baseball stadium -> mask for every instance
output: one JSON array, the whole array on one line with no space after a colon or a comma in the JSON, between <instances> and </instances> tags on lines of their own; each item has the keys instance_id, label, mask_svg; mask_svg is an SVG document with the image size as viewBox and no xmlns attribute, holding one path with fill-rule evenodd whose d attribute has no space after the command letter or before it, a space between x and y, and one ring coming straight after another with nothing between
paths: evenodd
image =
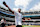
<instances>
[{"instance_id":1,"label":"baseball stadium","mask_svg":"<svg viewBox=\"0 0 40 27\"><path fill-rule=\"evenodd\" d=\"M22 27L40 27L40 11L31 11L27 12L21 12L22 16L23 14L22 23ZM1 19L4 18L5 18L6 22L5 27L16 27L15 20L15 15L11 12L8 10L6 10L11 8L7 7L9 6L5 4L7 3L3 3L7 8L7 9L4 7L0 5L0 27L2 26L1 23Z\"/></svg>"},{"instance_id":2,"label":"baseball stadium","mask_svg":"<svg viewBox=\"0 0 40 27\"><path fill-rule=\"evenodd\" d=\"M25 12L23 13L22 11L21 14L23 14L22 25L23 27L40 27L40 11L39 12L38 11L34 11L34 12ZM0 19L5 18L7 22L6 22L7 23L6 26L10 25L9 27L12 25L15 25L15 15L12 14L10 11L7 10L1 6L0 6ZM1 20L0 20L1 21ZM1 23L1 22L0 22ZM0 25L1 26L1 25Z\"/></svg>"}]
</instances>

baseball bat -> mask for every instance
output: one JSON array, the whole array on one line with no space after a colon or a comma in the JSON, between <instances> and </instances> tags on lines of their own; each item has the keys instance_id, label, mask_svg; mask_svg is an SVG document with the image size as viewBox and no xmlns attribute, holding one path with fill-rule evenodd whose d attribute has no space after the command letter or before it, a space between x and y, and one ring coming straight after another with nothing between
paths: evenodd
<instances>
[{"instance_id":1,"label":"baseball bat","mask_svg":"<svg viewBox=\"0 0 40 27\"><path fill-rule=\"evenodd\" d=\"M7 7L8 7L8 6L4 0L3 4Z\"/></svg>"},{"instance_id":2,"label":"baseball bat","mask_svg":"<svg viewBox=\"0 0 40 27\"><path fill-rule=\"evenodd\" d=\"M5 1L3 3L9 10L10 12L11 10L8 5L7 5Z\"/></svg>"}]
</instances>

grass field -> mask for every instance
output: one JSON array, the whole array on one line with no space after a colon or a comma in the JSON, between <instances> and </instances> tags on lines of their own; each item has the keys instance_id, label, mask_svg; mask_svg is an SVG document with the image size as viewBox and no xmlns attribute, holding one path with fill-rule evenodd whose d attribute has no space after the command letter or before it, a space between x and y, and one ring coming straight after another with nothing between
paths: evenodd
<instances>
[{"instance_id":1,"label":"grass field","mask_svg":"<svg viewBox=\"0 0 40 27\"><path fill-rule=\"evenodd\" d=\"M28 26L26 25L21 26L24 27L40 27L40 25L32 25Z\"/></svg>"}]
</instances>

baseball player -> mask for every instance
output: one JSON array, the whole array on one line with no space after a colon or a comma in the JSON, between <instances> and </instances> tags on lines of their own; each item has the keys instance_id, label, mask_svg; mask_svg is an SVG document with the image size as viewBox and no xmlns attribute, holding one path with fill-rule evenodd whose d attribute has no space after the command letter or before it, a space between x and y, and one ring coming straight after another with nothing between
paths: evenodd
<instances>
[{"instance_id":1,"label":"baseball player","mask_svg":"<svg viewBox=\"0 0 40 27\"><path fill-rule=\"evenodd\" d=\"M22 17L23 17L21 13L21 9L19 8L17 13L15 9L15 11L9 8L7 4L4 2L3 3L9 10L10 11L15 15L15 21L16 27L22 27Z\"/></svg>"}]
</instances>

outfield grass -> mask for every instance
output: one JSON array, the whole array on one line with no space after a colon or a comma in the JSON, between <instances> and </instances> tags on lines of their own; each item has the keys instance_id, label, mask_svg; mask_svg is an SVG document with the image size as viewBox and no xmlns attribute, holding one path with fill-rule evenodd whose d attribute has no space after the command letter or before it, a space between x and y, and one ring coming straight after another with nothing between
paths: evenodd
<instances>
[{"instance_id":1,"label":"outfield grass","mask_svg":"<svg viewBox=\"0 0 40 27\"><path fill-rule=\"evenodd\" d=\"M40 27L40 25L29 25L31 26L27 25L23 25L22 27Z\"/></svg>"}]
</instances>

